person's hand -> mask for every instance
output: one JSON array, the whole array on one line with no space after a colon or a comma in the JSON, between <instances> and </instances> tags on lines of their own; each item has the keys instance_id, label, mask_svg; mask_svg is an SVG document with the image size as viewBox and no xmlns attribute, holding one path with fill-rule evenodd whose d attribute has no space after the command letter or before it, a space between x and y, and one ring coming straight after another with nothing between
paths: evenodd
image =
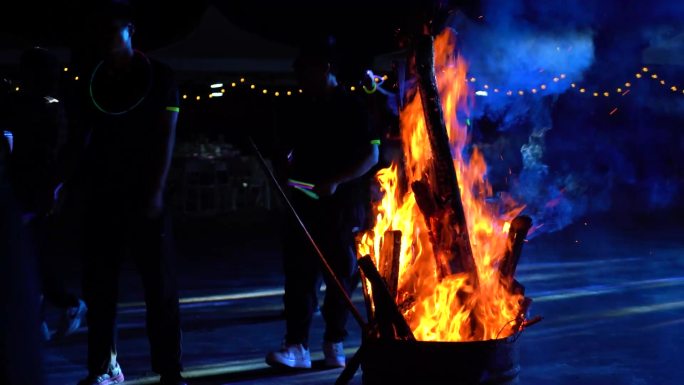
<instances>
[{"instance_id":1,"label":"person's hand","mask_svg":"<svg viewBox=\"0 0 684 385\"><path fill-rule=\"evenodd\" d=\"M317 183L312 190L320 196L329 196L333 195L336 191L338 184L337 182L324 182L320 183Z\"/></svg>"},{"instance_id":2,"label":"person's hand","mask_svg":"<svg viewBox=\"0 0 684 385\"><path fill-rule=\"evenodd\" d=\"M63 183L59 183L53 190L53 199L52 206L50 210L49 215L54 215L60 213L65 203L67 194L67 189L65 188Z\"/></svg>"},{"instance_id":3,"label":"person's hand","mask_svg":"<svg viewBox=\"0 0 684 385\"><path fill-rule=\"evenodd\" d=\"M148 204L146 211L146 216L151 219L155 219L159 217L163 210L163 197L161 192L159 192L154 194L154 195Z\"/></svg>"}]
</instances>

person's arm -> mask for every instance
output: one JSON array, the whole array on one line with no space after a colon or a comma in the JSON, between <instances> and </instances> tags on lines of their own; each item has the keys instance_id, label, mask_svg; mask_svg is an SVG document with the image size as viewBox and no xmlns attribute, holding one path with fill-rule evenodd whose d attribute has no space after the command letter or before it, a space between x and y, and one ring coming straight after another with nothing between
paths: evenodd
<instances>
[{"instance_id":1,"label":"person's arm","mask_svg":"<svg viewBox=\"0 0 684 385\"><path fill-rule=\"evenodd\" d=\"M373 139L368 145L359 161L354 164L349 168L321 183L315 184L314 191L320 195L324 196L334 194L339 185L361 177L370 171L379 161L379 142Z\"/></svg>"},{"instance_id":2,"label":"person's arm","mask_svg":"<svg viewBox=\"0 0 684 385\"><path fill-rule=\"evenodd\" d=\"M179 110L177 106L168 106L161 114L159 121L159 147L160 151L156 157L152 175L150 203L148 209L148 215L152 217L158 216L161 212L163 208L163 193L171 163L175 141L176 128Z\"/></svg>"}]
</instances>

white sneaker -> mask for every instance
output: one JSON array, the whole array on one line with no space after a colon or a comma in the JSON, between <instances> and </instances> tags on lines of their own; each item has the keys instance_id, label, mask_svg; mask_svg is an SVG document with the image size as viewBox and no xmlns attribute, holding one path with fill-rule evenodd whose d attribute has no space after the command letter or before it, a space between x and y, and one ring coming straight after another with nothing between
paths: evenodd
<instances>
[{"instance_id":1,"label":"white sneaker","mask_svg":"<svg viewBox=\"0 0 684 385\"><path fill-rule=\"evenodd\" d=\"M323 350L325 358L324 362L326 367L334 368L338 368L345 367L346 363L346 359L342 342L333 343L325 341L323 344Z\"/></svg>"},{"instance_id":2,"label":"white sneaker","mask_svg":"<svg viewBox=\"0 0 684 385\"><path fill-rule=\"evenodd\" d=\"M268 353L266 357L266 363L271 366L278 367L301 368L311 368L311 363L310 352L301 344L284 344L281 350Z\"/></svg>"},{"instance_id":3,"label":"white sneaker","mask_svg":"<svg viewBox=\"0 0 684 385\"><path fill-rule=\"evenodd\" d=\"M87 311L87 307L84 301L79 299L79 303L78 306L70 307L65 310L63 314L58 328L55 334L59 337L64 337L74 333L80 327L81 323L84 318Z\"/></svg>"}]
</instances>

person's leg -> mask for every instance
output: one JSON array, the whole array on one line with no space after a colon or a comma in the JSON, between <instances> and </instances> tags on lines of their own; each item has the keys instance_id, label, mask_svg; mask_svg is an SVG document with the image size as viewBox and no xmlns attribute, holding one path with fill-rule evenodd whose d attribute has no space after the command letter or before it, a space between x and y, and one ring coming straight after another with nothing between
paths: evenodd
<instances>
[{"instance_id":1,"label":"person's leg","mask_svg":"<svg viewBox=\"0 0 684 385\"><path fill-rule=\"evenodd\" d=\"M147 310L146 319L147 332L150 345L152 367L153 371L164 376L179 376L182 369L181 362L181 333L179 311L179 300L174 257L172 251L170 227L169 218L165 215L157 219L150 219L142 217L135 218L131 226L134 230L132 246L132 252L142 279Z\"/></svg>"},{"instance_id":2,"label":"person's leg","mask_svg":"<svg viewBox=\"0 0 684 385\"><path fill-rule=\"evenodd\" d=\"M328 227L321 238L326 256L337 278L344 288L347 295L351 297L356 279L356 255L353 236L351 229L343 230L333 227ZM350 310L344 296L338 289L329 274L323 273L326 284L326 290L322 313L326 326L324 337L325 342L342 342L347 335L346 325Z\"/></svg>"},{"instance_id":3,"label":"person's leg","mask_svg":"<svg viewBox=\"0 0 684 385\"><path fill-rule=\"evenodd\" d=\"M309 241L304 234L299 224L293 219L289 219L283 226L283 263L285 278L285 293L284 298L286 325L286 334L284 344L280 350L270 352L266 358L266 363L272 366L284 366L294 368L311 368L311 360L308 345L309 332L313 314L317 305L317 292L319 276L319 263ZM306 207L300 213L306 221L307 215Z\"/></svg>"},{"instance_id":4,"label":"person's leg","mask_svg":"<svg viewBox=\"0 0 684 385\"><path fill-rule=\"evenodd\" d=\"M295 221L291 221L285 230L283 257L285 280L285 300L286 336L285 340L286 344L302 344L306 347L308 346L309 332L313 314L318 305L317 295L318 283L320 272L320 264L313 248L301 229Z\"/></svg>"},{"instance_id":5,"label":"person's leg","mask_svg":"<svg viewBox=\"0 0 684 385\"><path fill-rule=\"evenodd\" d=\"M41 218L36 220L31 225L36 240L39 259L39 268L42 285L42 291L47 301L51 304L61 309L79 306L79 298L74 294L67 291L62 278L62 268L58 262L59 254L56 250L57 246L54 231L54 218Z\"/></svg>"},{"instance_id":6,"label":"person's leg","mask_svg":"<svg viewBox=\"0 0 684 385\"><path fill-rule=\"evenodd\" d=\"M116 358L116 315L118 291L118 277L124 232L123 221L112 213L96 212L89 212L86 220L84 253L83 290L84 298L89 310L87 314L88 330L88 366L89 376L96 376L110 372L117 367Z\"/></svg>"}]
</instances>

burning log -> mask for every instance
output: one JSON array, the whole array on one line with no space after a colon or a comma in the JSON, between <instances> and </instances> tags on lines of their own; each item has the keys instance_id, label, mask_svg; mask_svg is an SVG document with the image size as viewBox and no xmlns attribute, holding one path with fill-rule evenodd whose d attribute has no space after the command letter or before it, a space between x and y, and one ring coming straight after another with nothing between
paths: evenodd
<instances>
[{"instance_id":1,"label":"burning log","mask_svg":"<svg viewBox=\"0 0 684 385\"><path fill-rule=\"evenodd\" d=\"M507 248L499 268L502 279L505 281L511 282L513 279L521 253L524 242L528 232L532 225L532 221L530 217L526 216L517 216L511 223L508 235L508 243Z\"/></svg>"},{"instance_id":2,"label":"burning log","mask_svg":"<svg viewBox=\"0 0 684 385\"><path fill-rule=\"evenodd\" d=\"M396 302L399 274L399 268L401 248L401 242L402 232L397 230L393 231L387 230L384 235L380 251L379 272L385 282L391 298Z\"/></svg>"},{"instance_id":3,"label":"burning log","mask_svg":"<svg viewBox=\"0 0 684 385\"><path fill-rule=\"evenodd\" d=\"M395 302L370 256L367 255L359 259L358 263L361 270L366 278L370 282L374 307L374 318L378 326L380 337L382 339L415 340L413 334L404 317L399 311Z\"/></svg>"},{"instance_id":4,"label":"burning log","mask_svg":"<svg viewBox=\"0 0 684 385\"><path fill-rule=\"evenodd\" d=\"M451 256L448 261L449 273L455 273L464 272L470 274L474 286L477 286L477 273L469 238L465 213L461 199L457 176L450 147L434 70L434 61L433 38L427 34L418 38L415 49L415 56L419 85L419 89L422 102L428 136L433 156L431 182L432 191L436 204L439 208L438 212L444 212L446 216L446 226L440 226L441 218L432 218L428 222L433 233L433 238L436 242L435 249L444 252L450 252Z\"/></svg>"}]
</instances>

